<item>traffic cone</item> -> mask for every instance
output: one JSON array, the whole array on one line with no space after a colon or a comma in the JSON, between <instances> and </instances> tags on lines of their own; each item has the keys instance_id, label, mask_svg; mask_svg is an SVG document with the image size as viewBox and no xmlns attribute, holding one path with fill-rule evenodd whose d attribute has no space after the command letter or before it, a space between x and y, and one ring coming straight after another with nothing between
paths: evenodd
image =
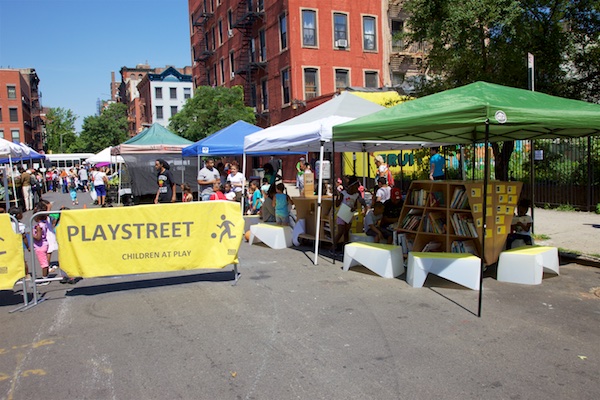
<instances>
[{"instance_id":1,"label":"traffic cone","mask_svg":"<svg viewBox=\"0 0 600 400\"><path fill-rule=\"evenodd\" d=\"M83 209L87 209L87 204L84 204L83 207Z\"/></svg>"}]
</instances>

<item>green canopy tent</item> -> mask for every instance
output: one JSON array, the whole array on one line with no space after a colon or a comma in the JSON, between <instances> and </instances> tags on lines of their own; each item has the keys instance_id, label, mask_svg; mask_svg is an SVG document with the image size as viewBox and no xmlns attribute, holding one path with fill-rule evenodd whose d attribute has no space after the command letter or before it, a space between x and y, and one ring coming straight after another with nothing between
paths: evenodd
<instances>
[{"instance_id":1,"label":"green canopy tent","mask_svg":"<svg viewBox=\"0 0 600 400\"><path fill-rule=\"evenodd\" d=\"M572 138L600 134L600 105L557 97L535 92L482 82L477 82L465 86L416 99L333 127L333 141L387 140L402 141L437 142L460 144L483 142L486 149L490 142L551 138ZM489 152L486 150L483 204L483 221L486 221L487 182L489 175ZM479 310L477 315L481 316L482 287L482 274L480 274ZM482 251L485 255L485 240L482 240ZM484 262L482 257L481 267L483 272Z\"/></svg>"}]
</instances>

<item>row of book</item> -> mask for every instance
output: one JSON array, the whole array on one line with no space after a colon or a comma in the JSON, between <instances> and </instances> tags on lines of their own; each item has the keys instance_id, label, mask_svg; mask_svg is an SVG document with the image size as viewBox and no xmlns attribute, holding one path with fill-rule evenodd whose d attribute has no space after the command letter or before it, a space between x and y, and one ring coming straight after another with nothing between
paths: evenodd
<instances>
[{"instance_id":1,"label":"row of book","mask_svg":"<svg viewBox=\"0 0 600 400\"><path fill-rule=\"evenodd\" d=\"M454 213L451 218L451 221L455 234L462 236L474 237L478 237L477 230L473 221L469 214L463 213Z\"/></svg>"},{"instance_id":2,"label":"row of book","mask_svg":"<svg viewBox=\"0 0 600 400\"><path fill-rule=\"evenodd\" d=\"M468 197L467 193L465 189L460 187L456 187L454 191L450 205L450 208L455 209L467 209L468 207Z\"/></svg>"},{"instance_id":3,"label":"row of book","mask_svg":"<svg viewBox=\"0 0 600 400\"><path fill-rule=\"evenodd\" d=\"M409 230L417 230L418 227L422 218L422 214L417 210L415 209L411 209L406 215L403 220L401 224L402 229Z\"/></svg>"},{"instance_id":4,"label":"row of book","mask_svg":"<svg viewBox=\"0 0 600 400\"><path fill-rule=\"evenodd\" d=\"M475 246L474 242L471 240L466 240L464 241L453 241L451 244L451 252L454 253L470 253L478 256L478 253Z\"/></svg>"},{"instance_id":5,"label":"row of book","mask_svg":"<svg viewBox=\"0 0 600 400\"><path fill-rule=\"evenodd\" d=\"M446 221L444 213L438 212L428 212L423 222L423 226L422 231L439 234L446 234Z\"/></svg>"},{"instance_id":6,"label":"row of book","mask_svg":"<svg viewBox=\"0 0 600 400\"><path fill-rule=\"evenodd\" d=\"M413 190L411 193L410 203L408 204L419 206L425 206L427 198L428 198L429 191L422 189L418 190Z\"/></svg>"}]
</instances>

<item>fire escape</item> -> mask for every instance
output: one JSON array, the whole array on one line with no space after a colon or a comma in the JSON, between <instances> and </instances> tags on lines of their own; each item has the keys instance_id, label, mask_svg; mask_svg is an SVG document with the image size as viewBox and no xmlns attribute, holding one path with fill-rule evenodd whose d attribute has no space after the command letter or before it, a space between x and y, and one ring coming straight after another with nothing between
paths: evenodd
<instances>
[{"instance_id":1,"label":"fire escape","mask_svg":"<svg viewBox=\"0 0 600 400\"><path fill-rule=\"evenodd\" d=\"M257 110L257 77L260 70L265 71L267 66L265 45L264 42L266 38L259 39L258 44L253 40L259 26L265 15L264 8L264 0L241 0L238 4L236 11L233 27L241 33L241 43L235 63L235 74L241 76L244 80L244 100L246 105L253 107ZM260 113L257 113L258 117L266 117Z\"/></svg>"},{"instance_id":2,"label":"fire escape","mask_svg":"<svg viewBox=\"0 0 600 400\"><path fill-rule=\"evenodd\" d=\"M207 27L209 19L213 17L214 13L208 10L207 1L205 0L192 15L192 22L194 29L194 34L193 55L194 61L203 64L203 68L200 68L200 78L196 85L211 85L214 81L215 77L209 78L210 74L209 73L210 66L208 62L210 58L214 53L214 49L211 45L210 35Z\"/></svg>"}]
</instances>

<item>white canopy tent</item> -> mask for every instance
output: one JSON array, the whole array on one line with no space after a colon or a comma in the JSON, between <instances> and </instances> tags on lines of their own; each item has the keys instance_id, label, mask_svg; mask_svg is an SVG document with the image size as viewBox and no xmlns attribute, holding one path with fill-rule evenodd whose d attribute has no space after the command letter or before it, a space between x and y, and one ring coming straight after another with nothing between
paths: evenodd
<instances>
[{"instance_id":1,"label":"white canopy tent","mask_svg":"<svg viewBox=\"0 0 600 400\"><path fill-rule=\"evenodd\" d=\"M325 151L330 152L372 152L382 150L402 150L433 146L432 143L359 141L341 142L332 142L332 128L336 125L385 109L383 107L354 95L349 92L344 92L338 96L298 116L286 121L245 137L244 144L244 155L254 153L268 153L279 154L288 152L309 151L320 153L319 159L322 166ZM323 181L322 174L318 174L318 189L317 222L321 217L322 185ZM314 264L317 264L319 244L319 230L317 230L315 241L315 253ZM244 156L244 171L246 157Z\"/></svg>"},{"instance_id":2,"label":"white canopy tent","mask_svg":"<svg viewBox=\"0 0 600 400\"><path fill-rule=\"evenodd\" d=\"M112 147L108 147L91 157L85 160L87 163L92 164L102 163L119 164L124 162L123 157L119 155L111 155Z\"/></svg>"},{"instance_id":3,"label":"white canopy tent","mask_svg":"<svg viewBox=\"0 0 600 400\"><path fill-rule=\"evenodd\" d=\"M9 165L9 169L5 168L4 179L3 185L7 189L8 176L10 172L11 180L13 177L13 159L20 159L24 154L24 150L19 144L13 143L0 137L0 159L7 160ZM9 197L7 192L5 196L7 211L10 206ZM14 184L12 185L13 191L13 196L16 201L17 198L16 189Z\"/></svg>"}]
</instances>

